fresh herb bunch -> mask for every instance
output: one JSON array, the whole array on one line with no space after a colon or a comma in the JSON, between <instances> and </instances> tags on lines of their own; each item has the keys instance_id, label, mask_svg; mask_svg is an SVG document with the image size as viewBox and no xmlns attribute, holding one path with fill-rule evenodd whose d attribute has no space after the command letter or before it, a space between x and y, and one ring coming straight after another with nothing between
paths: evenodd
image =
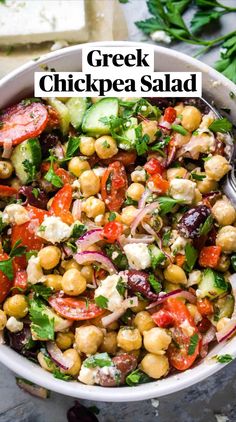
<instances>
[{"instance_id":1,"label":"fresh herb bunch","mask_svg":"<svg viewBox=\"0 0 236 422\"><path fill-rule=\"evenodd\" d=\"M234 82L236 82L236 30L211 40L207 40L198 37L199 32L207 28L209 24L214 24L218 23L223 15L236 11L236 7L225 6L216 0L178 0L173 1L169 0L147 0L147 6L152 17L145 20L136 22L137 27L150 36L157 31L162 31L170 37L171 41L183 41L187 43L204 47L198 51L196 55L203 54L211 48L217 46L222 46L224 49L219 60L215 64L216 69ZM184 19L185 12L189 10L194 5L197 9L192 18L189 26Z\"/></svg>"}]
</instances>

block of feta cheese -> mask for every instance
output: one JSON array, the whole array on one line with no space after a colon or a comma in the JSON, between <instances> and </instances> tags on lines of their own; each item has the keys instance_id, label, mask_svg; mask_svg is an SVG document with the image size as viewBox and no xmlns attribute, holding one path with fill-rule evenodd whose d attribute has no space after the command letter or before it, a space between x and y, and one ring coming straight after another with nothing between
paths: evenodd
<instances>
[{"instance_id":1,"label":"block of feta cheese","mask_svg":"<svg viewBox=\"0 0 236 422\"><path fill-rule=\"evenodd\" d=\"M86 24L85 4L85 0L7 0L3 3L0 2L0 45L6 45L32 43L39 43L47 41L51 41L64 40L74 42L88 41L88 32Z\"/></svg>"}]
</instances>

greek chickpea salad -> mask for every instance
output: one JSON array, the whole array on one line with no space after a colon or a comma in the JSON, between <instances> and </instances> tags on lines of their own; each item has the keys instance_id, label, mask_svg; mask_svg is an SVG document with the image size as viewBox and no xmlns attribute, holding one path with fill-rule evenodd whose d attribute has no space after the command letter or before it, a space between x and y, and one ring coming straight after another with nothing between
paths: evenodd
<instances>
[{"instance_id":1,"label":"greek chickpea salad","mask_svg":"<svg viewBox=\"0 0 236 422\"><path fill-rule=\"evenodd\" d=\"M112 387L123 385L133 386L165 377L176 371L184 371L206 356L214 342L226 342L236 331L235 288L236 284L236 212L230 200L222 193L220 182L231 168L227 158L227 138L233 125L225 118L219 119L200 100L146 99L89 98L46 99L26 98L19 103L2 110L0 116L0 139L1 151L0 172L0 228L1 232L0 259L0 328L3 341L20 354L35 362L61 380L77 380L85 384ZM231 355L214 357L222 362L231 361Z\"/></svg>"}]
</instances>

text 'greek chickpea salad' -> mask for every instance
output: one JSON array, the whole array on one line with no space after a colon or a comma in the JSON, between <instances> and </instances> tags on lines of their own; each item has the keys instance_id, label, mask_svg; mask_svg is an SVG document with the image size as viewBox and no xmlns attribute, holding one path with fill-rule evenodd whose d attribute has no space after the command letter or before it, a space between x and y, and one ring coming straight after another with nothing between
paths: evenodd
<instances>
[{"instance_id":1,"label":"text 'greek chickpea salad'","mask_svg":"<svg viewBox=\"0 0 236 422\"><path fill-rule=\"evenodd\" d=\"M170 373L186 370L206 356L213 343L226 341L236 330L235 290L236 283L236 212L230 200L222 193L220 182L231 168L227 158L227 139L232 126L227 119L219 119L198 100L183 101L162 99L75 98L43 100L28 98L0 112L0 139L1 151L0 172L1 235L0 266L0 326L3 341L23 356L35 362L61 380L77 380L85 384L112 387L123 385L133 386L165 377ZM231 359L227 356L220 359L225 362Z\"/></svg>"}]
</instances>

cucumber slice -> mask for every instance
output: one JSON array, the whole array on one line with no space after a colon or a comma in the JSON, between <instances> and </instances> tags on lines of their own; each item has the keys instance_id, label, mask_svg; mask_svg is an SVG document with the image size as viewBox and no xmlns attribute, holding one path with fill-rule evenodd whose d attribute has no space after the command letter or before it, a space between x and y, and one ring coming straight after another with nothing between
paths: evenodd
<instances>
[{"instance_id":1,"label":"cucumber slice","mask_svg":"<svg viewBox=\"0 0 236 422\"><path fill-rule=\"evenodd\" d=\"M214 305L215 315L214 315L216 320L218 320L224 317L229 318L230 318L233 312L234 306L234 299L232 295L230 294L218 299Z\"/></svg>"},{"instance_id":2,"label":"cucumber slice","mask_svg":"<svg viewBox=\"0 0 236 422\"><path fill-rule=\"evenodd\" d=\"M198 286L198 296L202 298L207 297L211 298L212 299L216 298L222 294L223 293L227 292L228 288L228 286L223 275L212 270L213 269L207 268L203 273L202 279Z\"/></svg>"},{"instance_id":3,"label":"cucumber slice","mask_svg":"<svg viewBox=\"0 0 236 422\"><path fill-rule=\"evenodd\" d=\"M164 262L166 258L164 254L158 247L154 245L151 245L147 248L149 248L149 251L151 259L151 264L154 269L156 269L156 267Z\"/></svg>"},{"instance_id":4,"label":"cucumber slice","mask_svg":"<svg viewBox=\"0 0 236 422\"><path fill-rule=\"evenodd\" d=\"M91 135L104 135L110 133L109 127L100 121L101 118L114 116L117 117L118 113L119 106L118 99L114 98L105 98L92 105L87 111L83 119L82 128L83 132L89 133Z\"/></svg>"},{"instance_id":5,"label":"cucumber slice","mask_svg":"<svg viewBox=\"0 0 236 422\"><path fill-rule=\"evenodd\" d=\"M65 135L68 133L70 124L70 116L69 111L65 104L60 101L56 98L48 98L47 100L48 104L55 108L58 113L60 121L60 128L63 135Z\"/></svg>"},{"instance_id":6,"label":"cucumber slice","mask_svg":"<svg viewBox=\"0 0 236 422\"><path fill-rule=\"evenodd\" d=\"M124 150L129 150L135 148L135 143L136 139L135 128L137 127L138 123L138 119L133 117L132 117L128 120L130 120L130 126L125 130L121 136L122 136L128 140L126 141L125 139L120 142L118 147Z\"/></svg>"},{"instance_id":7,"label":"cucumber slice","mask_svg":"<svg viewBox=\"0 0 236 422\"><path fill-rule=\"evenodd\" d=\"M87 108L87 99L82 97L80 98L74 97L69 99L66 103L66 105L69 111L70 119L72 126L77 129L81 126L83 118Z\"/></svg>"},{"instance_id":8,"label":"cucumber slice","mask_svg":"<svg viewBox=\"0 0 236 422\"><path fill-rule=\"evenodd\" d=\"M16 174L20 180L23 184L27 184L31 182L36 179L36 174L39 169L42 160L41 153L41 149L39 141L37 138L32 138L27 140L16 146L12 154L11 159L13 165L15 169Z\"/></svg>"}]
</instances>

